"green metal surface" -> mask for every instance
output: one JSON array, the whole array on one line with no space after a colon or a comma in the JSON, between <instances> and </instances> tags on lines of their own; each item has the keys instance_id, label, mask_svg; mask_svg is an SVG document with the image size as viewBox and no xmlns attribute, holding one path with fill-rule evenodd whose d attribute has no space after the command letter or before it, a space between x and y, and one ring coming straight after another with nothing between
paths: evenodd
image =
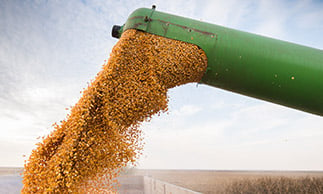
<instances>
[{"instance_id":1,"label":"green metal surface","mask_svg":"<svg viewBox=\"0 0 323 194\"><path fill-rule=\"evenodd\" d=\"M126 29L138 29L150 33L173 39L179 40L195 44L204 50L208 59L208 68L200 83L202 83L249 96L323 116L323 51L318 49L311 48L287 42L227 28L220 26L169 14L156 11L152 9L141 8L134 11L129 17L125 24L120 31L120 36Z\"/></svg>"}]
</instances>

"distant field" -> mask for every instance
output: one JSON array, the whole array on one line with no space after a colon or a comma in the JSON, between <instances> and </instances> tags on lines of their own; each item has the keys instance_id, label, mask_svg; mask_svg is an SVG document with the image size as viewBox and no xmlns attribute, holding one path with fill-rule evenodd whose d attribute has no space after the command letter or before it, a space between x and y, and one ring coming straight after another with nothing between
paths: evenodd
<instances>
[{"instance_id":1,"label":"distant field","mask_svg":"<svg viewBox=\"0 0 323 194\"><path fill-rule=\"evenodd\" d=\"M277 186L281 186L285 188L290 188L291 193L295 193L293 188L297 188L298 193L307 193L301 190L305 188L311 189L309 193L323 193L323 172L280 171L225 171L203 170L144 170L132 169L124 172L124 174L148 176L176 185L207 194L220 193L224 193L230 191L229 193L257 193L257 191L264 189L277 189ZM0 193L8 193L4 191L17 191L12 193L18 193L22 186L20 173L22 172L22 168L10 168L0 167Z\"/></svg>"},{"instance_id":2,"label":"distant field","mask_svg":"<svg viewBox=\"0 0 323 194\"><path fill-rule=\"evenodd\" d=\"M19 175L23 170L23 168L19 167L0 167L0 175Z\"/></svg>"},{"instance_id":3,"label":"distant field","mask_svg":"<svg viewBox=\"0 0 323 194\"><path fill-rule=\"evenodd\" d=\"M286 183L291 184L296 182L294 181L289 181L295 178L314 177L320 181L320 185L317 186L322 188L323 184L323 172L304 172L296 171L298 172L284 171L224 171L202 170L130 170L126 173L137 175L141 175L150 176L163 181L167 182L190 189L196 191L208 194L219 193L224 193L228 187L232 187L231 191L236 191L233 189L241 189L238 183L242 183L246 186L252 186L250 183L262 184L262 180L265 178L269 178L271 180L265 179L266 180L277 183L281 177L292 178L292 179L283 179ZM300 184L304 184L301 181ZM307 180L306 184L309 182Z\"/></svg>"}]
</instances>

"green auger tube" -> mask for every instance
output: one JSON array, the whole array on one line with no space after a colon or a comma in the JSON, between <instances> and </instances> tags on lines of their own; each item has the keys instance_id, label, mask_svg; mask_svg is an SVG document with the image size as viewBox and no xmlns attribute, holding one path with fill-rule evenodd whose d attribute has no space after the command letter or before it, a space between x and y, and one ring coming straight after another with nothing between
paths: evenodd
<instances>
[{"instance_id":1,"label":"green auger tube","mask_svg":"<svg viewBox=\"0 0 323 194\"><path fill-rule=\"evenodd\" d=\"M279 104L311 113L323 116L323 51L321 50L295 44L262 36L236 30L187 18L156 11L154 5L152 9L142 8L135 10L129 17L123 26L114 26L112 32L113 37L119 38L123 32L129 29L136 29L157 35L194 44L203 49L207 56L208 60L208 65L207 70L201 81L201 83L249 96Z\"/></svg>"}]
</instances>

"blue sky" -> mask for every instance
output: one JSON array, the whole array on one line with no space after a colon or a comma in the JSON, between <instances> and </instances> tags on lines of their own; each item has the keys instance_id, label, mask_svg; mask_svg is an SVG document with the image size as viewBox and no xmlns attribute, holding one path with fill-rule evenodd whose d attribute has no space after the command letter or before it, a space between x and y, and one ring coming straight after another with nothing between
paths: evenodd
<instances>
[{"instance_id":1,"label":"blue sky","mask_svg":"<svg viewBox=\"0 0 323 194\"><path fill-rule=\"evenodd\" d=\"M39 137L47 134L52 130L51 125L65 118L67 112L65 108L75 104L80 96L80 92L100 69L117 40L111 37L111 29L114 24L123 24L131 12L140 7L149 7L153 4L157 5L157 10L192 18L262 35L323 49L323 1L305 1L252 0L240 1L236 0L216 1L181 0L145 1L118 1L38 0L0 0L0 134L0 166L22 166L25 158L21 155L29 155ZM323 170L323 121L321 117L203 85L189 84L169 90L170 106L169 113L152 119L151 123L144 123L142 127L145 133L145 151L137 166L141 168L221 169L264 170Z\"/></svg>"}]
</instances>

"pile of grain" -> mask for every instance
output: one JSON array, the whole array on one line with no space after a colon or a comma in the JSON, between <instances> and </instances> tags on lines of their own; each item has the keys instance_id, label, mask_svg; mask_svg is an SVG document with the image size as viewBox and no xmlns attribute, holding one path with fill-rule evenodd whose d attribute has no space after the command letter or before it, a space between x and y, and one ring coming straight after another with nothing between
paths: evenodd
<instances>
[{"instance_id":1,"label":"pile of grain","mask_svg":"<svg viewBox=\"0 0 323 194\"><path fill-rule=\"evenodd\" d=\"M140 154L143 147L141 132L139 128L140 123L151 118L154 114L167 111L167 89L190 82L199 82L206 69L207 59L203 51L194 45L134 30L127 30L112 50L108 63L104 65L102 70L84 92L78 103L72 108L71 112L63 122L54 126L55 130L34 149L28 161L25 165L23 176L23 188L22 193L60 193L64 192L83 193L90 193L111 191L114 180L122 168L136 161Z\"/></svg>"}]
</instances>

